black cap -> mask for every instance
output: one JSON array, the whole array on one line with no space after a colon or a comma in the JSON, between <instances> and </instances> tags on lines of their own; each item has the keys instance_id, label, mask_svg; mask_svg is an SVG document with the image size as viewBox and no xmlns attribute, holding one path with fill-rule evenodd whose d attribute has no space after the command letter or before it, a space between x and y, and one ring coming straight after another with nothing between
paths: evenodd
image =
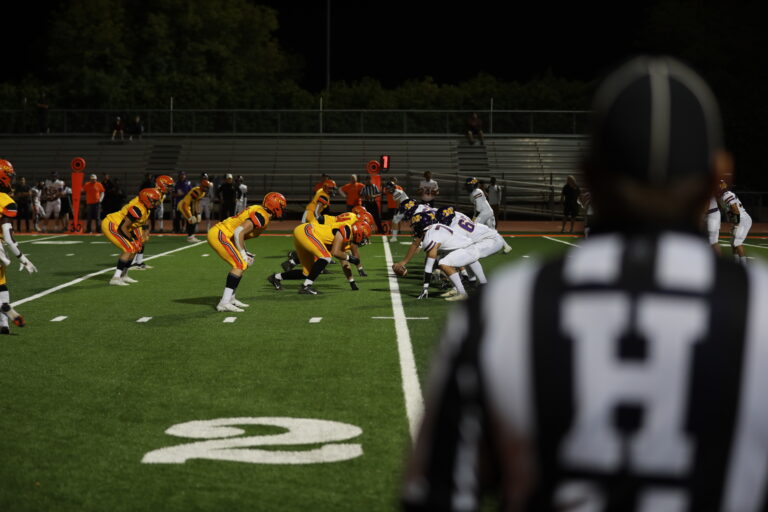
<instances>
[{"instance_id":1,"label":"black cap","mask_svg":"<svg viewBox=\"0 0 768 512\"><path fill-rule=\"evenodd\" d=\"M591 163L596 172L608 174L621 174L643 183L660 185L676 179L696 175L706 176L713 172L712 158L715 151L722 148L722 133L720 112L714 95L702 78L688 66L671 57L644 57L634 58L620 67L605 79L597 91L593 106L595 117Z\"/></svg>"}]
</instances>

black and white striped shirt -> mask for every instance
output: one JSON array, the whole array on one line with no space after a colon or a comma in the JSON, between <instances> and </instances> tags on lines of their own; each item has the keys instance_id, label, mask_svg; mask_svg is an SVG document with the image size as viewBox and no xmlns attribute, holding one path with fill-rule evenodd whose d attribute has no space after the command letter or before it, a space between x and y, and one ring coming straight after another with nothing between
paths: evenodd
<instances>
[{"instance_id":1,"label":"black and white striped shirt","mask_svg":"<svg viewBox=\"0 0 768 512\"><path fill-rule=\"evenodd\" d=\"M768 267L757 262L746 268L715 256L705 240L693 235L670 232L652 235L595 235L565 257L546 264L521 264L502 273L476 298L450 317L437 362L433 365L424 423L416 444L404 496L405 509L476 510L483 479L504 490L507 506L519 497L522 510L587 510L660 512L705 511L743 512L768 510Z\"/></svg>"},{"instance_id":2,"label":"black and white striped shirt","mask_svg":"<svg viewBox=\"0 0 768 512\"><path fill-rule=\"evenodd\" d=\"M370 202L375 201L376 196L380 195L380 190L376 185L372 184L367 184L361 189L360 196L364 202Z\"/></svg>"}]
</instances>

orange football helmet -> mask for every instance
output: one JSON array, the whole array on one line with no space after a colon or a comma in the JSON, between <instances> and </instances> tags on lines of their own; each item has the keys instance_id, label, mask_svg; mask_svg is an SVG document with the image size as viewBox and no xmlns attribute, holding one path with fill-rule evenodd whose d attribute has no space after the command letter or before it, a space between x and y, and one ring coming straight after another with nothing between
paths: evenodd
<instances>
[{"instance_id":1,"label":"orange football helmet","mask_svg":"<svg viewBox=\"0 0 768 512\"><path fill-rule=\"evenodd\" d=\"M335 181L331 179L326 179L323 183L322 187L324 191L328 194L332 196L335 195L336 190L337 186Z\"/></svg>"},{"instance_id":2,"label":"orange football helmet","mask_svg":"<svg viewBox=\"0 0 768 512\"><path fill-rule=\"evenodd\" d=\"M15 174L13 167L9 161L0 158L0 184L9 189L11 188L12 181Z\"/></svg>"},{"instance_id":3,"label":"orange football helmet","mask_svg":"<svg viewBox=\"0 0 768 512\"><path fill-rule=\"evenodd\" d=\"M357 215L359 217L360 217L362 213L367 213L367 209L363 206L359 205L353 207L351 211Z\"/></svg>"},{"instance_id":4,"label":"orange football helmet","mask_svg":"<svg viewBox=\"0 0 768 512\"><path fill-rule=\"evenodd\" d=\"M358 220L361 220L365 222L370 226L372 231L376 230L375 229L375 222L372 214L366 211L358 215Z\"/></svg>"},{"instance_id":5,"label":"orange football helmet","mask_svg":"<svg viewBox=\"0 0 768 512\"><path fill-rule=\"evenodd\" d=\"M352 227L352 241L358 245L362 246L367 244L372 233L372 229L370 225L366 222L359 219Z\"/></svg>"},{"instance_id":6,"label":"orange football helmet","mask_svg":"<svg viewBox=\"0 0 768 512\"><path fill-rule=\"evenodd\" d=\"M285 210L287 206L287 202L283 194L275 192L271 192L266 194L263 200L262 206L275 218L281 218L284 214Z\"/></svg>"},{"instance_id":7,"label":"orange football helmet","mask_svg":"<svg viewBox=\"0 0 768 512\"><path fill-rule=\"evenodd\" d=\"M206 190L210 188L212 185L212 184L209 180L205 179L201 179L200 183L200 187L206 189Z\"/></svg>"},{"instance_id":8,"label":"orange football helmet","mask_svg":"<svg viewBox=\"0 0 768 512\"><path fill-rule=\"evenodd\" d=\"M139 200L145 207L149 208L153 208L157 206L161 199L161 193L155 188L145 188L140 191L139 196Z\"/></svg>"},{"instance_id":9,"label":"orange football helmet","mask_svg":"<svg viewBox=\"0 0 768 512\"><path fill-rule=\"evenodd\" d=\"M173 177L166 175L160 175L155 179L155 183L156 187L162 192L160 193L166 194L170 192L175 183Z\"/></svg>"}]
</instances>

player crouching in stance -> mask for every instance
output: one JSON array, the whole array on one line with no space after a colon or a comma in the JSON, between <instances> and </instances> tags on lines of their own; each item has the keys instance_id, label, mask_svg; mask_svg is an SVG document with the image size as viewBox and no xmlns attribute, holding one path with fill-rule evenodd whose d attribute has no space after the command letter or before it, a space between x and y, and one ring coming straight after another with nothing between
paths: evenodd
<instances>
[{"instance_id":1,"label":"player crouching in stance","mask_svg":"<svg viewBox=\"0 0 768 512\"><path fill-rule=\"evenodd\" d=\"M162 206L166 196L172 189L174 185L174 179L167 175L160 175L155 180L155 187L160 194L160 198L154 207L150 209L150 220L140 228L140 234L142 243L140 251L135 254L130 266L131 269L140 270L147 270L154 267L145 264L143 260L145 245L149 239L150 225L151 218L155 218L159 215L162 219Z\"/></svg>"},{"instance_id":2,"label":"player crouching in stance","mask_svg":"<svg viewBox=\"0 0 768 512\"><path fill-rule=\"evenodd\" d=\"M743 244L747 236L752 225L752 220L751 218L736 195L729 190L725 180L720 180L718 187L721 195L721 201L732 224L732 237L731 244L733 256L735 261L745 266L747 262L747 258L744 251Z\"/></svg>"},{"instance_id":3,"label":"player crouching in stance","mask_svg":"<svg viewBox=\"0 0 768 512\"><path fill-rule=\"evenodd\" d=\"M445 254L439 260L439 267L448 277L458 292L454 295L449 296L444 300L453 301L466 300L468 296L462 282L458 269L467 265L482 284L486 283L484 272L479 261L480 255L476 246L470 238L460 231L439 223L434 212L429 211L414 215L411 220L414 236L422 240L421 245L427 256L424 271L423 289L418 299L428 298L428 291L432 278L433 269L439 253Z\"/></svg>"},{"instance_id":4,"label":"player crouching in stance","mask_svg":"<svg viewBox=\"0 0 768 512\"><path fill-rule=\"evenodd\" d=\"M131 200L120 210L106 216L101 225L103 234L121 251L114 275L109 282L110 285L123 286L138 282L127 275L131 262L136 254L143 250L144 236L142 229L149 220L151 210L156 208L161 198L161 193L155 188L145 188L140 191L139 195Z\"/></svg>"},{"instance_id":5,"label":"player crouching in stance","mask_svg":"<svg viewBox=\"0 0 768 512\"><path fill-rule=\"evenodd\" d=\"M267 276L268 281L278 290L282 290L282 281L288 279L305 279L299 290L300 294L317 295L319 292L313 288L314 282L322 272L330 261L332 257L336 257L342 264L343 271L353 291L359 290L352 276L350 264L359 264L360 258L346 252L353 244L359 247L367 244L372 231L371 226L363 220L352 220L350 215L349 220L331 222L329 218L324 224L314 223L304 223L296 227L293 232L295 250L302 268Z\"/></svg>"},{"instance_id":6,"label":"player crouching in stance","mask_svg":"<svg viewBox=\"0 0 768 512\"><path fill-rule=\"evenodd\" d=\"M193 243L201 241L194 236L197 227L197 223L200 222L201 218L199 202L206 194L212 185L206 178L200 180L200 185L192 188L178 203L177 208L183 217L187 222L187 241Z\"/></svg>"},{"instance_id":7,"label":"player crouching in stance","mask_svg":"<svg viewBox=\"0 0 768 512\"><path fill-rule=\"evenodd\" d=\"M13 236L13 228L9 220L17 216L17 205L8 194L11 190L12 181L15 173L11 163L6 160L0 159L0 222L2 222L2 230L0 237L0 334L10 334L9 320L19 327L23 327L26 325L23 317L10 306L10 296L6 279L6 269L11 263L6 254L3 246L3 242L8 246L13 254L20 260L21 268L26 270L30 273L37 272L36 268L31 262L21 251Z\"/></svg>"},{"instance_id":8,"label":"player crouching in stance","mask_svg":"<svg viewBox=\"0 0 768 512\"><path fill-rule=\"evenodd\" d=\"M246 250L245 239L257 237L264 232L272 218L278 219L282 217L287 206L286 198L281 194L274 191L266 194L261 205L254 205L247 208L238 214L228 218L216 224L208 231L207 236L208 243L231 268L227 276L225 288L221 299L216 308L219 312L243 312L243 308L250 306L235 298L236 290L244 272L254 262L254 255Z\"/></svg>"}]
</instances>

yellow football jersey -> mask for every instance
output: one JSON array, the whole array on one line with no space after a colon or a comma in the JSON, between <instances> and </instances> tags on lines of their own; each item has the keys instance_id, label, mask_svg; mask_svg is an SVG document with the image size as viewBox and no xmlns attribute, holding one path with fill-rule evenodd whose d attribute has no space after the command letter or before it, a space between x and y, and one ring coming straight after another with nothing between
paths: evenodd
<instances>
[{"instance_id":1,"label":"yellow football jersey","mask_svg":"<svg viewBox=\"0 0 768 512\"><path fill-rule=\"evenodd\" d=\"M330 201L330 197L321 187L315 194L312 200L308 203L306 207L306 211L314 215L316 209L319 203L320 207L318 211L318 215L328 208Z\"/></svg>"},{"instance_id":2,"label":"yellow football jersey","mask_svg":"<svg viewBox=\"0 0 768 512\"><path fill-rule=\"evenodd\" d=\"M12 218L16 217L17 213L17 207L15 202L8 194L0 192L0 220L4 217ZM0 229L0 239L4 238Z\"/></svg>"},{"instance_id":3,"label":"yellow football jersey","mask_svg":"<svg viewBox=\"0 0 768 512\"><path fill-rule=\"evenodd\" d=\"M191 189L177 205L177 209L186 215L186 212L194 212L191 208L192 204L197 202L206 195L206 190L199 186L196 186Z\"/></svg>"},{"instance_id":4,"label":"yellow football jersey","mask_svg":"<svg viewBox=\"0 0 768 512\"><path fill-rule=\"evenodd\" d=\"M247 239L253 238L258 236L266 230L270 220L270 216L266 210L260 205L254 205L247 208L238 214L228 218L218 223L215 227L222 230L230 236L233 236L235 230L245 222L249 220L254 224L254 229L243 237Z\"/></svg>"},{"instance_id":5,"label":"yellow football jersey","mask_svg":"<svg viewBox=\"0 0 768 512\"><path fill-rule=\"evenodd\" d=\"M348 243L352 236L352 230L351 225L345 222L328 222L324 224L312 223L313 228L313 233L320 242L329 247L332 245L336 232L340 232L345 243Z\"/></svg>"},{"instance_id":6,"label":"yellow football jersey","mask_svg":"<svg viewBox=\"0 0 768 512\"><path fill-rule=\"evenodd\" d=\"M336 216L328 215L323 215L314 222L321 224L325 224L344 223L352 226L358 219L357 215L352 212L346 212Z\"/></svg>"},{"instance_id":7,"label":"yellow football jersey","mask_svg":"<svg viewBox=\"0 0 768 512\"><path fill-rule=\"evenodd\" d=\"M117 226L120 226L124 219L128 218L131 221L130 230L140 228L148 222L150 214L146 206L143 205L137 196L130 201L118 211L110 214L105 217Z\"/></svg>"}]
</instances>

